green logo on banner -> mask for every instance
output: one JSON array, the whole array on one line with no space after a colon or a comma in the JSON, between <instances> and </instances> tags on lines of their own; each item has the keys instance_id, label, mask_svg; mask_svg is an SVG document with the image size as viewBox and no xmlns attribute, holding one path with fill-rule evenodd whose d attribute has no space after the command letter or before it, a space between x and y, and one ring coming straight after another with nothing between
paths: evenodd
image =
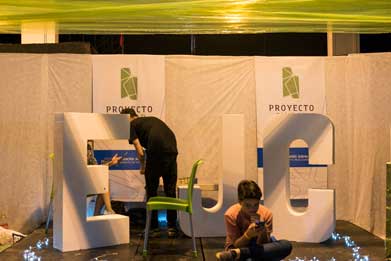
<instances>
[{"instance_id":1,"label":"green logo on banner","mask_svg":"<svg viewBox=\"0 0 391 261\"><path fill-rule=\"evenodd\" d=\"M282 70L282 74L283 80L282 78L283 90L283 97L290 96L293 98L298 99L300 94L299 87L299 77L293 74L292 69L289 67L284 67Z\"/></svg>"},{"instance_id":2,"label":"green logo on banner","mask_svg":"<svg viewBox=\"0 0 391 261\"><path fill-rule=\"evenodd\" d=\"M121 98L129 97L129 99L136 100L137 100L138 96L137 80L137 76L132 76L129 68L121 68Z\"/></svg>"}]
</instances>

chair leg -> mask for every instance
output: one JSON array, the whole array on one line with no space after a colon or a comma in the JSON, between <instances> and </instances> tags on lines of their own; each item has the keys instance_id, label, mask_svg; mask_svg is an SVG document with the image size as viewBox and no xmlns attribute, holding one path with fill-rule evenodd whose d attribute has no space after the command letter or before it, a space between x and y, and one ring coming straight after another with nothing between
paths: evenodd
<instances>
[{"instance_id":1,"label":"chair leg","mask_svg":"<svg viewBox=\"0 0 391 261\"><path fill-rule=\"evenodd\" d=\"M192 216L193 215L189 213L190 227L192 237L193 245L193 253L194 257L197 257L198 256L197 252L195 239L193 227Z\"/></svg>"},{"instance_id":2,"label":"chair leg","mask_svg":"<svg viewBox=\"0 0 391 261\"><path fill-rule=\"evenodd\" d=\"M149 232L150 225L152 213L152 211L147 211L147 217L146 224L144 232L144 241L143 256L147 256L148 252L147 251L148 244Z\"/></svg>"}]
</instances>

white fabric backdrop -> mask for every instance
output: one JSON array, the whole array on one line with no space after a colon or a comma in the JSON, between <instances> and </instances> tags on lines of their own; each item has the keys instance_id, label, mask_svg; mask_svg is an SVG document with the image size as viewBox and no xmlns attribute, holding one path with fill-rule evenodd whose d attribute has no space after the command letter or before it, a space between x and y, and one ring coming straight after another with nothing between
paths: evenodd
<instances>
[{"instance_id":1,"label":"white fabric backdrop","mask_svg":"<svg viewBox=\"0 0 391 261\"><path fill-rule=\"evenodd\" d=\"M48 153L52 151L53 123L53 111L91 111L91 57L87 55L65 55L57 54L53 55L29 54L0 54L1 77L0 86L1 91L0 100L1 107L0 116L0 142L1 146L0 155L1 162L0 175L0 211L6 214L10 228L26 233L30 232L44 221L46 217L52 178L51 163L48 158Z\"/></svg>"},{"instance_id":2,"label":"white fabric backdrop","mask_svg":"<svg viewBox=\"0 0 391 261\"><path fill-rule=\"evenodd\" d=\"M237 113L244 114L245 118L246 142L245 140L246 173L247 177L256 180L257 167L256 162L257 157L256 144L256 120L254 66L254 61L252 57L223 57L181 56L167 56L166 61L166 120L169 126L173 128L177 138L179 151L178 160L178 177L186 177L190 175L191 167L195 160L202 158L205 162L197 175L199 183L218 184L218 179L222 174L222 115L226 113Z\"/></svg>"},{"instance_id":3,"label":"white fabric backdrop","mask_svg":"<svg viewBox=\"0 0 391 261\"><path fill-rule=\"evenodd\" d=\"M329 168L329 187L336 189L337 219L348 220L369 231L381 237L385 237L385 203L386 181L386 162L390 160L390 131L391 115L390 111L391 91L390 86L391 54L371 54L369 55L357 55L328 59L326 94L327 100L327 110L330 117L335 124L336 136L335 142L336 146L335 165Z\"/></svg>"},{"instance_id":4,"label":"white fabric backdrop","mask_svg":"<svg viewBox=\"0 0 391 261\"><path fill-rule=\"evenodd\" d=\"M46 182L47 174L45 170L46 160L43 154L45 147L45 136L39 134L46 129L40 120L46 110L45 91L44 82L48 82L45 73L47 63L42 55L28 55L0 54L1 79L0 84L1 91L0 100L1 105L0 116L1 120L0 131L0 142L1 146L0 155L1 162L0 175L0 211L6 214L10 228L20 229L26 232L41 222L44 214Z\"/></svg>"},{"instance_id":5,"label":"white fabric backdrop","mask_svg":"<svg viewBox=\"0 0 391 261\"><path fill-rule=\"evenodd\" d=\"M2 167L0 171L0 211L7 214L11 228L25 232L29 232L45 220L51 182L50 163L47 156L52 147L52 111L73 111L86 112L91 111L91 76L92 68L90 55L55 54L51 55L23 54L0 54L0 61L0 87L1 91L0 156ZM326 58L326 93L328 114L335 124L336 134L336 164L329 169L329 188L336 188L337 218L350 221L379 236L384 236L385 228L385 162L390 160L390 109L391 91L389 87L391 64L391 54L373 54ZM211 57L189 56L166 56L166 120L176 133L180 152L178 165L180 178L188 176L194 159L205 158L205 163L198 176L201 183L215 183L221 172L221 117L223 113L244 113L246 125L246 177L257 179L255 83L253 57Z\"/></svg>"}]
</instances>

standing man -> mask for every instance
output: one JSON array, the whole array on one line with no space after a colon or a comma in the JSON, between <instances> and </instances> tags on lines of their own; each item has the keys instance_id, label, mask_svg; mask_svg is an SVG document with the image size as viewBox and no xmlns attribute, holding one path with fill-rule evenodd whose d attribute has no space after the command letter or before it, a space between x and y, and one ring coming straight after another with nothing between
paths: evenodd
<instances>
[{"instance_id":1,"label":"standing man","mask_svg":"<svg viewBox=\"0 0 391 261\"><path fill-rule=\"evenodd\" d=\"M178 153L176 139L174 134L168 126L162 121L155 117L138 117L137 113L132 108L127 108L121 111L121 114L129 114L130 128L129 144L133 144L136 150L141 165L140 174L145 174L147 201L151 197L157 196L157 192L159 184L160 177L163 177L164 191L167 197L176 197L177 167L176 159ZM174 210L167 210L167 216L168 228L167 232L169 237L175 237L177 234L176 224L177 218L177 212ZM158 226L157 211L153 211L151 221L151 230L155 235L160 233Z\"/></svg>"}]
</instances>

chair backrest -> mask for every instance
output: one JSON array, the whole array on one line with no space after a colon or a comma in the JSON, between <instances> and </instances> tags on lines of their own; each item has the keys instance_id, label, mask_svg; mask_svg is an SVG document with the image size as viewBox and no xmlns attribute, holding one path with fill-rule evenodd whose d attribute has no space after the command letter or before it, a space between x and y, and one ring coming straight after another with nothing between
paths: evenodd
<instances>
[{"instance_id":1,"label":"chair backrest","mask_svg":"<svg viewBox=\"0 0 391 261\"><path fill-rule=\"evenodd\" d=\"M192 211L192 199L194 183L197 170L199 165L200 165L204 162L201 160L202 159L198 160L193 164L192 170L188 184L187 197L188 202L189 206L189 212L191 215Z\"/></svg>"}]
</instances>

